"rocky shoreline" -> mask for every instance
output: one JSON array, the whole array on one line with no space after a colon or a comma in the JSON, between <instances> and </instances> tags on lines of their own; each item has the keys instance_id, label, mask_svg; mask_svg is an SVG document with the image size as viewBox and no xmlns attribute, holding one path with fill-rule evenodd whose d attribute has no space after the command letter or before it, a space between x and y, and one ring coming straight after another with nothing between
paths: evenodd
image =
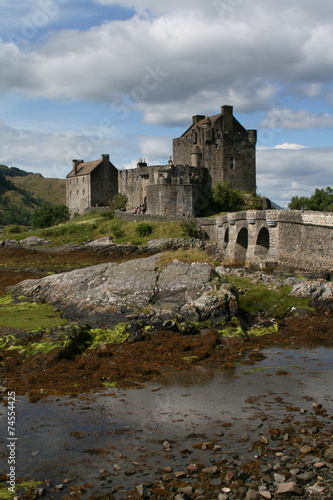
<instances>
[{"instance_id":1,"label":"rocky shoreline","mask_svg":"<svg viewBox=\"0 0 333 500\"><path fill-rule=\"evenodd\" d=\"M330 272L313 275L302 275L227 268L202 262L189 263L176 260L160 265L161 250L168 248L182 248L182 241L158 241L143 250L152 254L148 257L134 258L138 249L126 247L132 258L125 262L107 262L71 271L23 281L10 288L16 300L49 302L75 324L46 332L30 333L0 329L1 338L12 336L3 353L1 399L6 404L6 394L11 387L19 394L27 394L32 403L53 394L78 396L99 391L115 382L118 387L140 387L169 370L191 370L206 366L232 369L235 363L254 364L262 359L261 350L271 346L333 345L332 309L333 305L333 288ZM204 435L189 435L185 441L169 435L154 443L154 453L167 463L162 467L154 467L151 460L129 459L121 453L92 476L93 484L73 479L58 484L48 481L39 487L19 496L22 500L42 497L50 499L113 499L138 498L189 500L193 499L248 500L283 498L313 498L332 499L333 480L332 413L321 401L312 401L303 408L291 405L286 408L285 419L273 426L262 415L252 433L238 435L236 448L227 427ZM290 296L308 299L310 309L293 308L285 317L269 318L262 312L246 315L240 308L239 298L248 294L247 289L237 287L231 283L233 277L246 278L251 285L265 286L267 290L279 290L287 286L291 289ZM127 324L126 343L110 344L102 341L91 347L91 330L98 328L115 328L120 324ZM111 241L86 243L86 250L112 255L120 251ZM25 349L41 342L59 342L58 347L47 352L36 352L33 357L26 356ZM252 334L253 329L271 328L275 324L279 327L263 337ZM240 329L241 334L229 337L222 331L231 325L233 330ZM66 248L49 250L58 254L79 250ZM188 246L199 247L202 243L191 241ZM211 255L219 251L211 247ZM5 251L9 243L2 246Z\"/></svg>"}]
</instances>

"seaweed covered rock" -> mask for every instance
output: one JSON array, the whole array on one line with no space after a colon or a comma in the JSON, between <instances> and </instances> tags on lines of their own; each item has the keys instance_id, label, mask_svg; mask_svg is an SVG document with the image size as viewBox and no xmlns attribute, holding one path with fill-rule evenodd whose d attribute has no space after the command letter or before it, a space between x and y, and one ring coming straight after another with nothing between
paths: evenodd
<instances>
[{"instance_id":1,"label":"seaweed covered rock","mask_svg":"<svg viewBox=\"0 0 333 500\"><path fill-rule=\"evenodd\" d=\"M49 302L71 320L84 322L94 326L112 328L116 323L140 320L152 325L166 320L189 321L190 310L196 311L194 317L200 320L217 318L235 314L237 310L236 296L229 290L213 289L211 281L214 269L206 262L185 263L176 260L159 269L159 255L151 257L129 261L119 264L111 263L101 264L65 273L45 277L41 279L24 281L10 288L14 295L32 301ZM167 310L169 318L164 317Z\"/></svg>"}]
</instances>

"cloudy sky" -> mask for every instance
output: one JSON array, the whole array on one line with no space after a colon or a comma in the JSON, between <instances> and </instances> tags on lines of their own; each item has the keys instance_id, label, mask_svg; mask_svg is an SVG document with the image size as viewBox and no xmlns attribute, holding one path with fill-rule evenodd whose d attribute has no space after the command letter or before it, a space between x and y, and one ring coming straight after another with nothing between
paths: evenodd
<instances>
[{"instance_id":1,"label":"cloudy sky","mask_svg":"<svg viewBox=\"0 0 333 500\"><path fill-rule=\"evenodd\" d=\"M74 157L92 161L109 152L112 161L119 169L134 166L139 157L145 157L149 163L165 163L172 152L172 138L177 137L190 125L193 114L217 114L223 104L233 105L236 118L247 128L258 128L257 161L257 192L286 207L292 196L310 195L316 187L333 186L333 0L104 0L0 0L0 163L42 173L46 177L66 177Z\"/></svg>"}]
</instances>

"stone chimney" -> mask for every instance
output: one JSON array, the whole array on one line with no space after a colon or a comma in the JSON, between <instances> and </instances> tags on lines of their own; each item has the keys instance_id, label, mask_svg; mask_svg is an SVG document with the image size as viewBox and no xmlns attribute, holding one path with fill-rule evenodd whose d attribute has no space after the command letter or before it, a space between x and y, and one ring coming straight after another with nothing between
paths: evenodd
<instances>
[{"instance_id":1,"label":"stone chimney","mask_svg":"<svg viewBox=\"0 0 333 500\"><path fill-rule=\"evenodd\" d=\"M196 115L192 116L192 123L193 125L198 123L200 121L205 118L205 115Z\"/></svg>"},{"instance_id":2,"label":"stone chimney","mask_svg":"<svg viewBox=\"0 0 333 500\"><path fill-rule=\"evenodd\" d=\"M139 159L139 160L137 164L137 168L143 167L147 167L147 164L145 158L144 159L140 158Z\"/></svg>"},{"instance_id":3,"label":"stone chimney","mask_svg":"<svg viewBox=\"0 0 333 500\"><path fill-rule=\"evenodd\" d=\"M74 173L76 176L78 169L78 165L84 162L83 160L75 159L73 159L73 167Z\"/></svg>"},{"instance_id":4,"label":"stone chimney","mask_svg":"<svg viewBox=\"0 0 333 500\"><path fill-rule=\"evenodd\" d=\"M233 106L225 105L221 107L221 112L223 116L223 132L226 132L233 131Z\"/></svg>"},{"instance_id":5,"label":"stone chimney","mask_svg":"<svg viewBox=\"0 0 333 500\"><path fill-rule=\"evenodd\" d=\"M102 154L101 157L104 163L109 163L109 154Z\"/></svg>"},{"instance_id":6,"label":"stone chimney","mask_svg":"<svg viewBox=\"0 0 333 500\"><path fill-rule=\"evenodd\" d=\"M249 141L253 144L255 145L257 141L257 130L255 130L249 129L251 130L247 130L248 134Z\"/></svg>"}]
</instances>

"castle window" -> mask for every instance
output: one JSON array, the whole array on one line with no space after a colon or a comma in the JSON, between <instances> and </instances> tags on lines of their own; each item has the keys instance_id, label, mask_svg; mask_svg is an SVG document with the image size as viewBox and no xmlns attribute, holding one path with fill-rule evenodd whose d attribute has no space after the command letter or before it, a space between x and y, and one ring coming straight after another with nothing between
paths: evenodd
<instances>
[{"instance_id":1,"label":"castle window","mask_svg":"<svg viewBox=\"0 0 333 500\"><path fill-rule=\"evenodd\" d=\"M69 195L70 195L71 198L72 194L72 192L71 190Z\"/></svg>"},{"instance_id":2,"label":"castle window","mask_svg":"<svg viewBox=\"0 0 333 500\"><path fill-rule=\"evenodd\" d=\"M235 162L235 160L233 156L231 156L230 159L230 170L234 170Z\"/></svg>"},{"instance_id":3,"label":"castle window","mask_svg":"<svg viewBox=\"0 0 333 500\"><path fill-rule=\"evenodd\" d=\"M85 194L85 190L83 188L83 197Z\"/></svg>"},{"instance_id":4,"label":"castle window","mask_svg":"<svg viewBox=\"0 0 333 500\"><path fill-rule=\"evenodd\" d=\"M77 197L79 194L79 190L77 190Z\"/></svg>"}]
</instances>

